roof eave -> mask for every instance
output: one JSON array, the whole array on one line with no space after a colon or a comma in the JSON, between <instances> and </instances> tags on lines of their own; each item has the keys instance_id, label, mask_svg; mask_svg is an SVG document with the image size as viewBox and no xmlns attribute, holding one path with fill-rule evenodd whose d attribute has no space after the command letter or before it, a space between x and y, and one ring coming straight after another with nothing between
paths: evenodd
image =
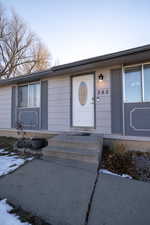
<instances>
[{"instance_id":1,"label":"roof eave","mask_svg":"<svg viewBox=\"0 0 150 225\"><path fill-rule=\"evenodd\" d=\"M150 61L150 45L146 46L140 47L137 48L128 50L121 52L111 54L102 56L80 61L73 63L66 64L61 66L54 67L48 70L34 73L33 74L20 76L13 78L5 80L1 80L0 82L0 86L12 85L17 84L36 81L42 79L44 79L55 76L68 75L72 75L85 72L88 71L94 71L96 68L101 67L105 67L117 65L126 65L130 64L141 63L146 61Z\"/></svg>"}]
</instances>

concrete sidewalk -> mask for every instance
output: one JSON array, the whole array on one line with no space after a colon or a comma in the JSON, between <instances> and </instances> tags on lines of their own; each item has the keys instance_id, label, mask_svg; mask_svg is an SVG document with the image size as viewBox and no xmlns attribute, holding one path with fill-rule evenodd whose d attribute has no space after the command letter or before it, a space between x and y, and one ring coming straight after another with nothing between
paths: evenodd
<instances>
[{"instance_id":1,"label":"concrete sidewalk","mask_svg":"<svg viewBox=\"0 0 150 225\"><path fill-rule=\"evenodd\" d=\"M34 160L26 164L11 174L0 178L0 198L6 198L17 206L19 206L35 215L38 215L46 221L53 225L85 225L85 221L90 202L91 204L87 225L150 225L150 214L149 210L150 206L150 183L146 183L114 176L101 174L98 177L93 198L91 198L96 178L96 165L92 164L69 160L61 160L51 159L50 161L38 160Z\"/></svg>"},{"instance_id":2,"label":"concrete sidewalk","mask_svg":"<svg viewBox=\"0 0 150 225\"><path fill-rule=\"evenodd\" d=\"M100 174L96 187L90 213L88 225L150 225L150 183L142 182L114 176L108 175Z\"/></svg>"},{"instance_id":3,"label":"concrete sidewalk","mask_svg":"<svg viewBox=\"0 0 150 225\"><path fill-rule=\"evenodd\" d=\"M34 215L38 215L46 221L53 225L84 225L87 211L96 176L96 166L93 164L82 163L77 161L66 160L54 160L56 159L50 161L34 160L26 164L17 170L13 173L6 176L0 178L0 198L7 198L11 202L18 206L20 205L22 208L33 213Z\"/></svg>"}]
</instances>

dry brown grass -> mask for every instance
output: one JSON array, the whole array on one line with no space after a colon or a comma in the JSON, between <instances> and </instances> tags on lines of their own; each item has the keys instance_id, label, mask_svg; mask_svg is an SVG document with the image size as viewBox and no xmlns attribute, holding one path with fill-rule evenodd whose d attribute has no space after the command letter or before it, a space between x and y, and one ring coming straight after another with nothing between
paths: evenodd
<instances>
[{"instance_id":1,"label":"dry brown grass","mask_svg":"<svg viewBox=\"0 0 150 225\"><path fill-rule=\"evenodd\" d=\"M132 158L132 152L126 151L126 147L122 144L116 144L118 145L114 145L111 149L107 147L104 147L102 161L102 168L108 169L114 173L121 174L119 175L126 174L127 174L137 179L138 179L138 175L136 169L136 167Z\"/></svg>"},{"instance_id":2,"label":"dry brown grass","mask_svg":"<svg viewBox=\"0 0 150 225\"><path fill-rule=\"evenodd\" d=\"M14 150L13 149L13 146L17 139L12 137L6 137L0 136L0 149L4 149L10 151Z\"/></svg>"}]
</instances>

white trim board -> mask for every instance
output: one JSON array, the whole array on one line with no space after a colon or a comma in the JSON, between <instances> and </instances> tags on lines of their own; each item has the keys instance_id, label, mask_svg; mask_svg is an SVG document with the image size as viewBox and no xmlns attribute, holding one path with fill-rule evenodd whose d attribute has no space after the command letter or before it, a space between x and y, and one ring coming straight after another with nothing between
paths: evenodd
<instances>
[{"instance_id":1,"label":"white trim board","mask_svg":"<svg viewBox=\"0 0 150 225\"><path fill-rule=\"evenodd\" d=\"M137 141L150 141L150 137L146 137L136 136L129 136L115 135L104 135L104 137L103 135L104 139L117 139L115 140L119 139L117 140L122 140Z\"/></svg>"}]
</instances>

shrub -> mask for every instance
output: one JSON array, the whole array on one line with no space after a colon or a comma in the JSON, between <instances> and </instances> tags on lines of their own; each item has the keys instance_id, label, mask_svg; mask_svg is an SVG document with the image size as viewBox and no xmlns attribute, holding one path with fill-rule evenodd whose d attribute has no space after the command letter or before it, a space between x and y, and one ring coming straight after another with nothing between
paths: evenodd
<instances>
[{"instance_id":1,"label":"shrub","mask_svg":"<svg viewBox=\"0 0 150 225\"><path fill-rule=\"evenodd\" d=\"M132 158L132 152L128 152L123 144L116 144L111 147L113 148L110 148L106 146L104 148L102 162L102 167L107 169L115 173L122 174L127 174L133 176L131 177L136 177L136 168Z\"/></svg>"}]
</instances>

